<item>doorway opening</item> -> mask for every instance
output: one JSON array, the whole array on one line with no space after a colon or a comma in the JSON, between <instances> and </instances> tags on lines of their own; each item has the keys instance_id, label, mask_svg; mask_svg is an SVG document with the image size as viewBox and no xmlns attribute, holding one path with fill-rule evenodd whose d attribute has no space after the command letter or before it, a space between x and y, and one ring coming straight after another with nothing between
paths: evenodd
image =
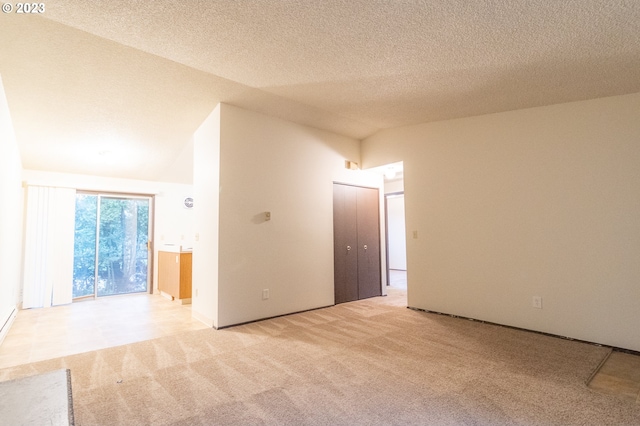
<instances>
[{"instance_id":1,"label":"doorway opening","mask_svg":"<svg viewBox=\"0 0 640 426\"><path fill-rule=\"evenodd\" d=\"M404 199L404 192L385 193L386 242L387 264L387 286L407 290L407 272L406 249L406 237Z\"/></svg>"},{"instance_id":2,"label":"doorway opening","mask_svg":"<svg viewBox=\"0 0 640 426\"><path fill-rule=\"evenodd\" d=\"M151 263L150 258L152 214L152 197L117 194L78 192L76 196L73 286L72 296L74 300L124 294L149 292Z\"/></svg>"},{"instance_id":3,"label":"doorway opening","mask_svg":"<svg viewBox=\"0 0 640 426\"><path fill-rule=\"evenodd\" d=\"M406 299L408 277L407 272L406 239L405 212L404 181L404 165L401 161L369 169L384 175L384 196L385 204L384 209L386 264L387 294L391 288L394 293L403 294Z\"/></svg>"}]
</instances>

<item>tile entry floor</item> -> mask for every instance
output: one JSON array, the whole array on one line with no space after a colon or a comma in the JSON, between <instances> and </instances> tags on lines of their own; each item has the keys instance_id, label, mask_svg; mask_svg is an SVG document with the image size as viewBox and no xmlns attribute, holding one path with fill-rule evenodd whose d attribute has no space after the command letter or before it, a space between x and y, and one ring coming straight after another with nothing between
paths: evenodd
<instances>
[{"instance_id":1,"label":"tile entry floor","mask_svg":"<svg viewBox=\"0 0 640 426\"><path fill-rule=\"evenodd\" d=\"M71 304L49 308L19 310L6 338L0 346L0 368L5 368L80 353L152 339L186 331L207 328L207 326L191 317L191 306L172 301L158 295L134 294L128 295L104 297L75 302ZM397 303L406 305L406 271L390 271L390 294L398 299Z\"/></svg>"},{"instance_id":2,"label":"tile entry floor","mask_svg":"<svg viewBox=\"0 0 640 426\"><path fill-rule=\"evenodd\" d=\"M24 364L146 340L192 330L207 328L205 324L192 318L190 305L182 305L178 302L171 301L159 295L135 294L134 295L112 296L75 302L68 305L47 308L20 310L6 337L0 346L0 368Z\"/></svg>"},{"instance_id":3,"label":"tile entry floor","mask_svg":"<svg viewBox=\"0 0 640 426\"><path fill-rule=\"evenodd\" d=\"M626 400L640 404L640 355L631 354L617 351L613 351L605 362L594 376L589 383L589 387L594 390L599 392L617 396Z\"/></svg>"}]
</instances>

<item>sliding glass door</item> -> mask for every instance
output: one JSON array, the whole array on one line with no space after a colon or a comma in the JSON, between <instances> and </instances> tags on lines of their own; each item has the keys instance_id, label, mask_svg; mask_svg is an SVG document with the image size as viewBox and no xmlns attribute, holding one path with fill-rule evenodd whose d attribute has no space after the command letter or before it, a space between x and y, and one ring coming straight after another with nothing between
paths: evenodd
<instances>
[{"instance_id":1,"label":"sliding glass door","mask_svg":"<svg viewBox=\"0 0 640 426\"><path fill-rule=\"evenodd\" d=\"M75 224L73 286L72 297L76 298L95 295L96 268L97 238L97 209L98 195L78 193L76 195Z\"/></svg>"},{"instance_id":2,"label":"sliding glass door","mask_svg":"<svg viewBox=\"0 0 640 426\"><path fill-rule=\"evenodd\" d=\"M149 258L148 245L150 233L150 197L136 197L105 194L77 193L76 204L73 298L89 296L101 296L123 294L147 291L149 280Z\"/></svg>"}]
</instances>

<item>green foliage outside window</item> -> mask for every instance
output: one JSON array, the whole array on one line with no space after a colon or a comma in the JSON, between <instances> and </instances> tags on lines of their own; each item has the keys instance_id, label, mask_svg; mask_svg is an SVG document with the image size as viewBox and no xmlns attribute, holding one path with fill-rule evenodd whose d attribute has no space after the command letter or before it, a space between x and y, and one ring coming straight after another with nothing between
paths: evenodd
<instances>
[{"instance_id":1,"label":"green foliage outside window","mask_svg":"<svg viewBox=\"0 0 640 426\"><path fill-rule=\"evenodd\" d=\"M97 292L98 296L146 291L147 287L147 246L149 223L149 203L147 199L117 198L100 196L99 232ZM96 228L98 217L98 195L90 194L77 194L76 199L76 219L74 249L74 272L73 297L80 297L93 294L96 275Z\"/></svg>"}]
</instances>

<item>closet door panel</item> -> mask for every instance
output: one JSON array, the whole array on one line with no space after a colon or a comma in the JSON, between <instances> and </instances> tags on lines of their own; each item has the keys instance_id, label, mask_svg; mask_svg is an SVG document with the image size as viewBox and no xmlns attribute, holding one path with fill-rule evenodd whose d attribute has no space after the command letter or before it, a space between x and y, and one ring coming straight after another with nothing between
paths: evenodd
<instances>
[{"instance_id":1,"label":"closet door panel","mask_svg":"<svg viewBox=\"0 0 640 426\"><path fill-rule=\"evenodd\" d=\"M379 219L379 194L377 189L358 187L357 192L357 230L358 252L358 298L361 299L381 295L380 248Z\"/></svg>"},{"instance_id":2,"label":"closet door panel","mask_svg":"<svg viewBox=\"0 0 640 426\"><path fill-rule=\"evenodd\" d=\"M334 245L334 295L336 304L357 300L358 296L358 260L357 237L357 188L345 185L334 184L333 201Z\"/></svg>"}]
</instances>

